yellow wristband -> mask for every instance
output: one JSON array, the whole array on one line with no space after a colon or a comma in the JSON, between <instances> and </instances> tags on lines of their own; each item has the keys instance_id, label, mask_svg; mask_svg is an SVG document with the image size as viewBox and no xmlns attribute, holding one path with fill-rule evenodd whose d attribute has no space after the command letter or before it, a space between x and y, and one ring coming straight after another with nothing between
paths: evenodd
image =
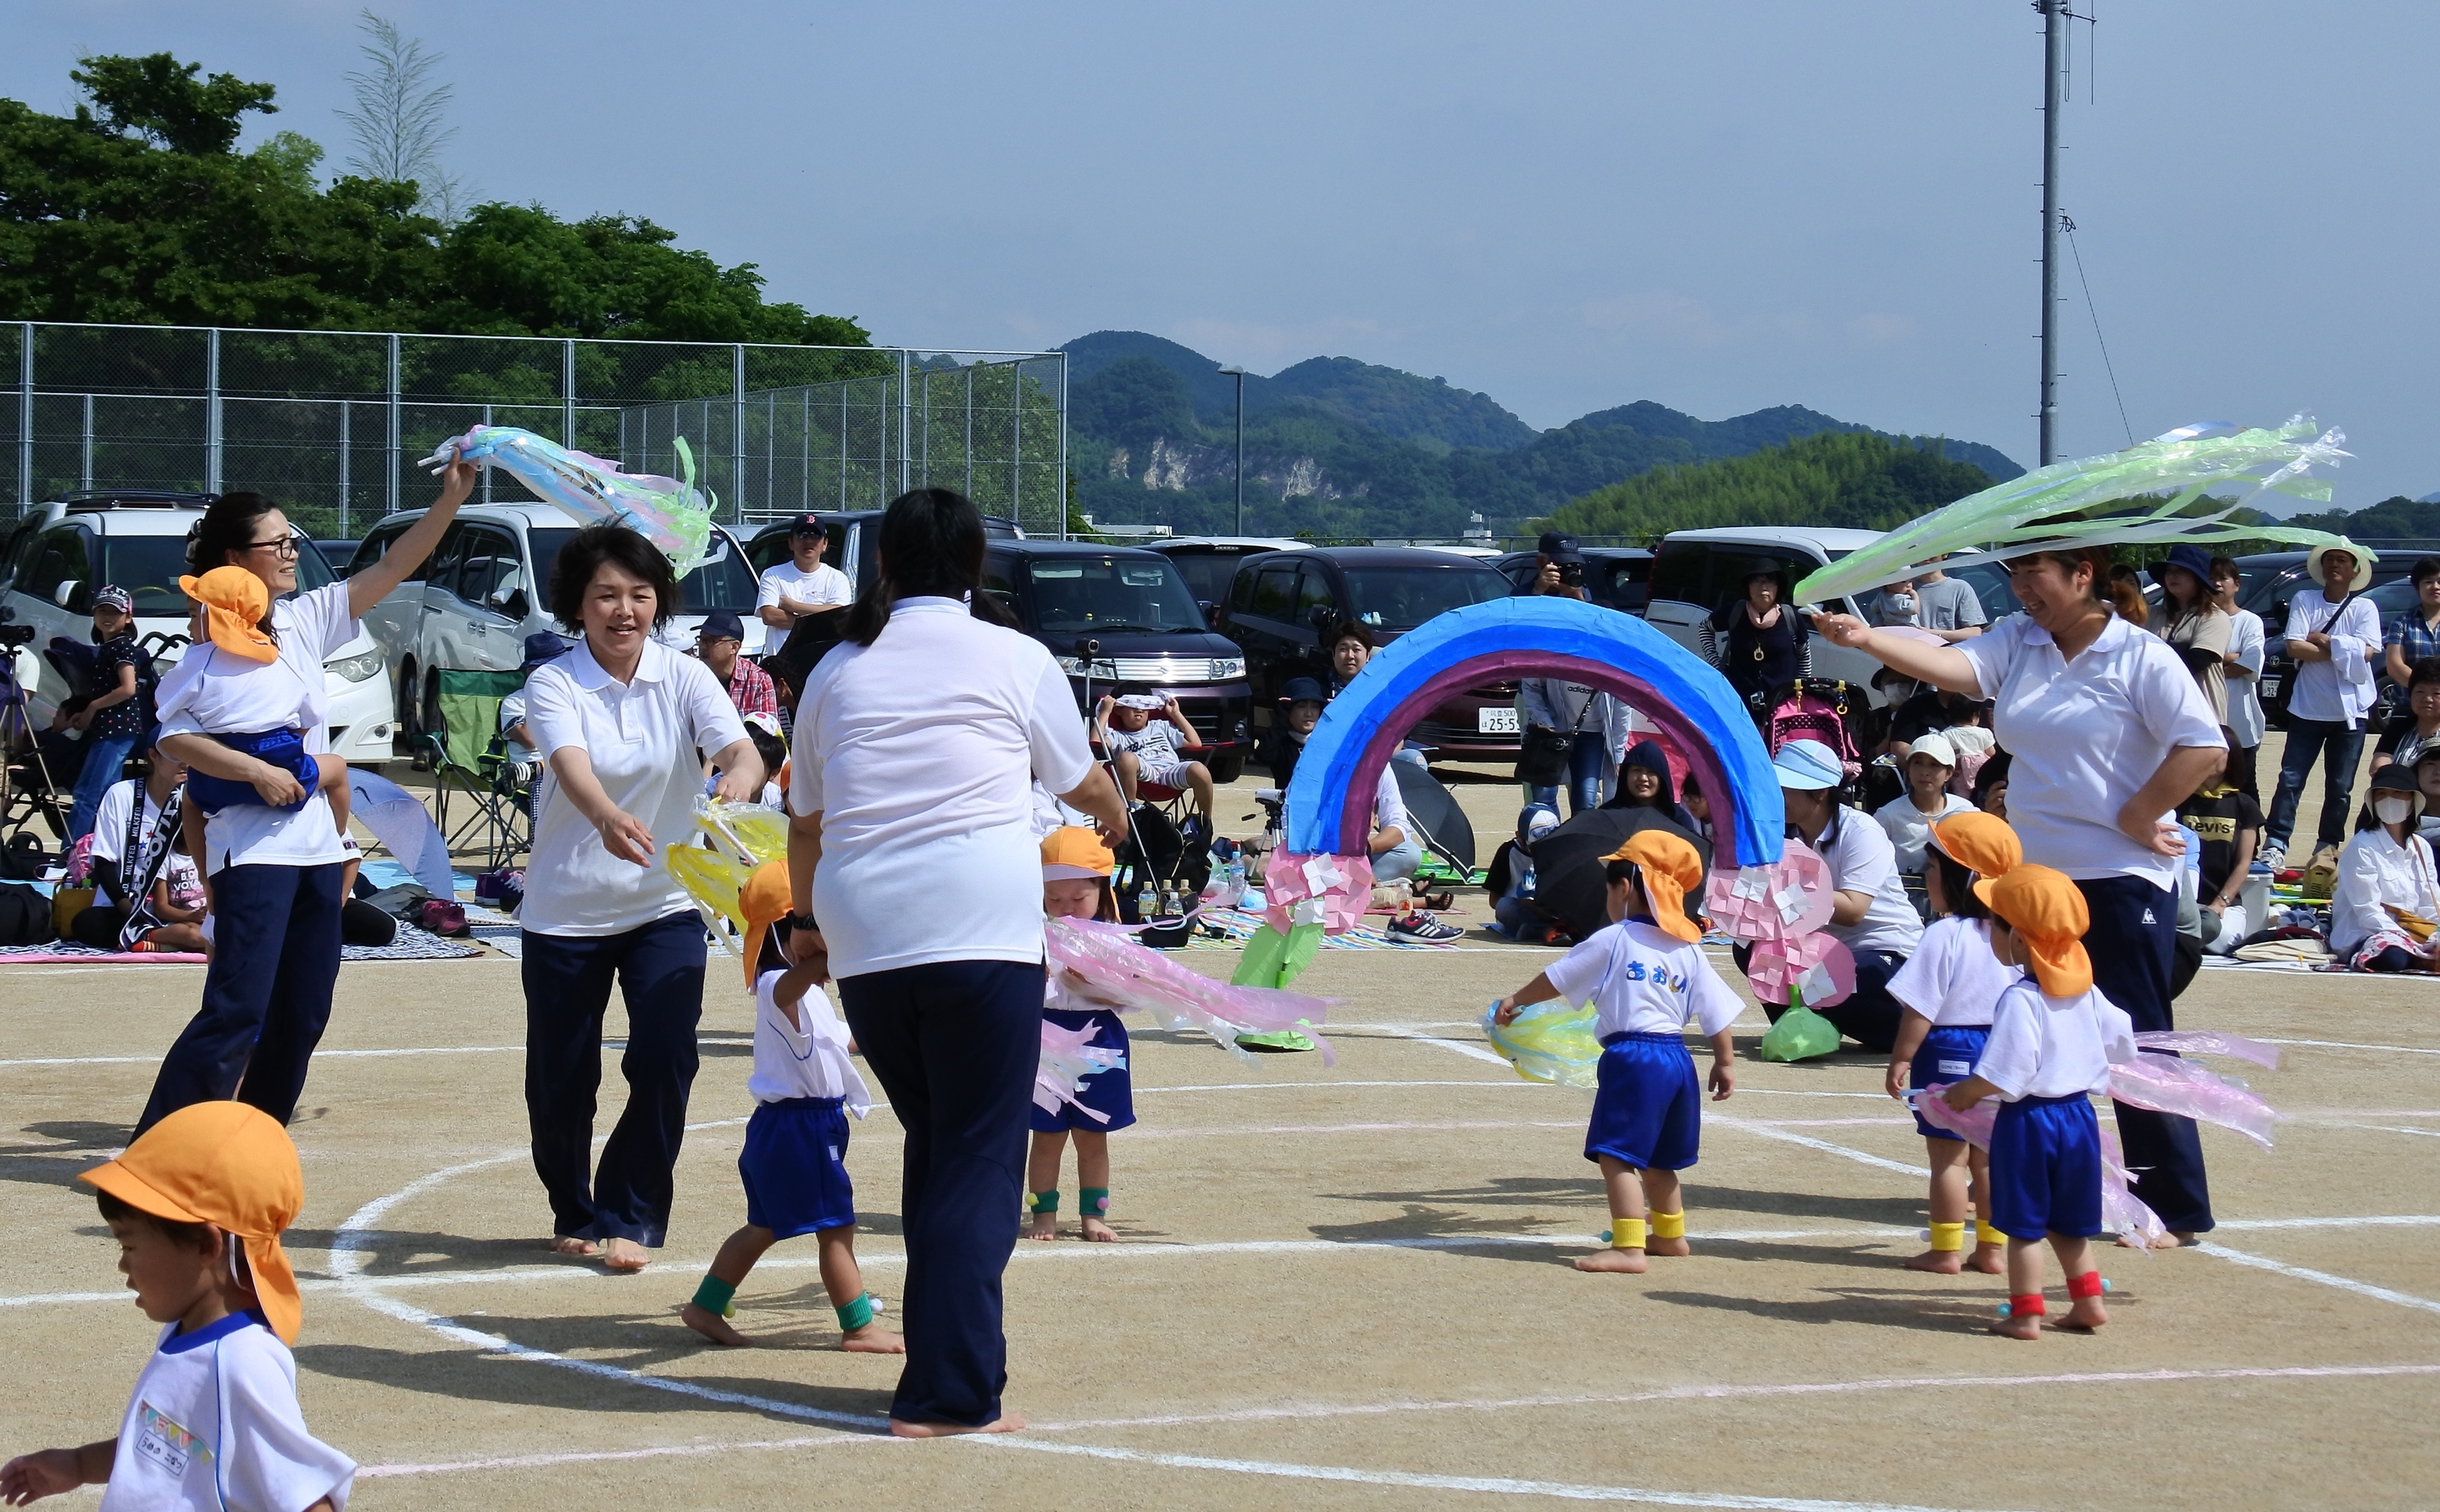
<instances>
[{"instance_id":1,"label":"yellow wristband","mask_svg":"<svg viewBox=\"0 0 2440 1512\"><path fill-rule=\"evenodd\" d=\"M1976 1222L1977 1242L1981 1245L2004 1245L2007 1239L2007 1236L1986 1221L1979 1218Z\"/></svg>"},{"instance_id":2,"label":"yellow wristband","mask_svg":"<svg viewBox=\"0 0 2440 1512\"><path fill-rule=\"evenodd\" d=\"M1965 1222L1935 1222L1929 1224L1929 1248L1935 1254L1962 1251Z\"/></svg>"},{"instance_id":3,"label":"yellow wristband","mask_svg":"<svg viewBox=\"0 0 2440 1512\"><path fill-rule=\"evenodd\" d=\"M1612 1248L1639 1250L1645 1248L1645 1223L1643 1219L1628 1218L1614 1218L1609 1242Z\"/></svg>"},{"instance_id":4,"label":"yellow wristband","mask_svg":"<svg viewBox=\"0 0 2440 1512\"><path fill-rule=\"evenodd\" d=\"M1673 1213L1654 1212L1650 1214L1650 1234L1652 1237L1662 1239L1681 1239L1685 1233L1685 1216L1682 1210Z\"/></svg>"}]
</instances>

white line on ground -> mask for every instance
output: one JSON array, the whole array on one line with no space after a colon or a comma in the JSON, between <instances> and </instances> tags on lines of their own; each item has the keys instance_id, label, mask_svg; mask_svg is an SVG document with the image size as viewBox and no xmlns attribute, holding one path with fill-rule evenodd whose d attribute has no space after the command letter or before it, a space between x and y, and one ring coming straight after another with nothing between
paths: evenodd
<instances>
[{"instance_id":1,"label":"white line on ground","mask_svg":"<svg viewBox=\"0 0 2440 1512\"><path fill-rule=\"evenodd\" d=\"M2440 1055L2440 1048L2428 1048L2294 1039L2273 1039L2262 1037L2263 1042L2279 1045L2434 1055Z\"/></svg>"},{"instance_id":2,"label":"white line on ground","mask_svg":"<svg viewBox=\"0 0 2440 1512\"><path fill-rule=\"evenodd\" d=\"M446 1046L366 1049L318 1049L314 1058L386 1058L461 1054L522 1053L526 1047L522 1045L507 1046ZM152 1055L24 1058L0 1060L0 1067L60 1066L135 1063L156 1065L162 1060L161 1053Z\"/></svg>"},{"instance_id":3,"label":"white line on ground","mask_svg":"<svg viewBox=\"0 0 2440 1512\"><path fill-rule=\"evenodd\" d=\"M1888 1159L1829 1142L1792 1132L1767 1123L1743 1120L1717 1114L1709 1114L1705 1121L1833 1154L1872 1166L1928 1180L1929 1169Z\"/></svg>"},{"instance_id":4,"label":"white line on ground","mask_svg":"<svg viewBox=\"0 0 2440 1512\"><path fill-rule=\"evenodd\" d=\"M2428 1312L2440 1313L2439 1302L2311 1269L2294 1266L2229 1248L2215 1241L2204 1240L2195 1246L2199 1252L2288 1277L2314 1282L2360 1295Z\"/></svg>"},{"instance_id":5,"label":"white line on ground","mask_svg":"<svg viewBox=\"0 0 2440 1512\"><path fill-rule=\"evenodd\" d=\"M631 1450L511 1455L455 1462L359 1467L355 1473L358 1479L461 1473L551 1467L581 1463L619 1462L671 1457L689 1457L753 1450L783 1450L894 1443L900 1441L875 1434L829 1433L782 1439L694 1443Z\"/></svg>"},{"instance_id":6,"label":"white line on ground","mask_svg":"<svg viewBox=\"0 0 2440 1512\"><path fill-rule=\"evenodd\" d=\"M1511 1065L1505 1058L1487 1047L1433 1036L1408 1025L1378 1024L1364 1027L1417 1042L1430 1045L1508 1069Z\"/></svg>"}]
</instances>

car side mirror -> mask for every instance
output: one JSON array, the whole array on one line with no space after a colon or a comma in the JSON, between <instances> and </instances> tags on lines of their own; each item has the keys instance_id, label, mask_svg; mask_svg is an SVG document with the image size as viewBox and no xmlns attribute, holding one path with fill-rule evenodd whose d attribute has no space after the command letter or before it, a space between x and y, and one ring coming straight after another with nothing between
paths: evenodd
<instances>
[{"instance_id":1,"label":"car side mirror","mask_svg":"<svg viewBox=\"0 0 2440 1512\"><path fill-rule=\"evenodd\" d=\"M1317 606L1310 614L1308 617L1310 624L1317 632L1327 632L1337 621L1337 615L1327 607Z\"/></svg>"},{"instance_id":2,"label":"car side mirror","mask_svg":"<svg viewBox=\"0 0 2440 1512\"><path fill-rule=\"evenodd\" d=\"M52 597L56 606L64 609L73 609L73 599L81 584L79 579L63 579L55 589Z\"/></svg>"}]
</instances>

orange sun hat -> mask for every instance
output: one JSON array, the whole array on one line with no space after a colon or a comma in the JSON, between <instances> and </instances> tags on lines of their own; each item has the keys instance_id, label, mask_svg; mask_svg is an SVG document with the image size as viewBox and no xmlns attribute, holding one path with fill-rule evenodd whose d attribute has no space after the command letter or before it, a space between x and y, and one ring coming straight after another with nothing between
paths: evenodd
<instances>
[{"instance_id":1,"label":"orange sun hat","mask_svg":"<svg viewBox=\"0 0 2440 1512\"><path fill-rule=\"evenodd\" d=\"M1699 942L1703 933L1684 913L1684 895L1703 885L1703 867L1695 846L1680 836L1656 828L1638 831L1602 860L1630 862L1641 868L1644 891L1656 926L1670 935L1689 943Z\"/></svg>"},{"instance_id":2,"label":"orange sun hat","mask_svg":"<svg viewBox=\"0 0 2440 1512\"><path fill-rule=\"evenodd\" d=\"M259 577L242 567L232 565L214 568L199 577L182 576L178 585L188 598L205 605L206 637L218 648L265 665L278 660L278 646L260 627L270 612L268 589Z\"/></svg>"},{"instance_id":3,"label":"orange sun hat","mask_svg":"<svg viewBox=\"0 0 2440 1512\"><path fill-rule=\"evenodd\" d=\"M80 1175L79 1179L151 1216L177 1223L209 1223L241 1240L262 1314L281 1341L294 1345L301 1326L301 1297L293 1269L278 1236L297 1217L304 1196L299 1158L283 1126L257 1108L237 1101L211 1101L188 1106L167 1115L114 1160Z\"/></svg>"},{"instance_id":4,"label":"orange sun hat","mask_svg":"<svg viewBox=\"0 0 2440 1512\"><path fill-rule=\"evenodd\" d=\"M1113 876L1116 857L1095 830L1080 827L1064 827L1049 833L1039 845L1045 881L1107 881Z\"/></svg>"},{"instance_id":5,"label":"orange sun hat","mask_svg":"<svg viewBox=\"0 0 2440 1512\"><path fill-rule=\"evenodd\" d=\"M1995 880L1978 881L1974 885L1977 896L2029 946L2032 969L2042 990L2051 997L2075 998L2092 987L2093 978L2090 957L2081 941L2090 927L2090 913L2082 893L2066 875L2047 866L2029 864L2014 867Z\"/></svg>"},{"instance_id":6,"label":"orange sun hat","mask_svg":"<svg viewBox=\"0 0 2440 1512\"><path fill-rule=\"evenodd\" d=\"M745 979L749 990L753 989L764 940L774 926L792 913L792 886L787 862L774 859L756 867L739 892L739 913L746 925L743 946Z\"/></svg>"},{"instance_id":7,"label":"orange sun hat","mask_svg":"<svg viewBox=\"0 0 2440 1512\"><path fill-rule=\"evenodd\" d=\"M2020 839L2012 827L2000 817L1978 809L1949 814L1930 826L1931 841L1943 853L1983 879L1996 879L2024 863Z\"/></svg>"}]
</instances>

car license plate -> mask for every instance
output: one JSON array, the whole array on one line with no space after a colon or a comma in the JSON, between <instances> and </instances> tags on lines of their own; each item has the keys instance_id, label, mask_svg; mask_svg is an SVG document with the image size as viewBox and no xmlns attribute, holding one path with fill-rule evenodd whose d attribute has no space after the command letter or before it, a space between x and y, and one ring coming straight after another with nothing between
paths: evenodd
<instances>
[{"instance_id":1,"label":"car license plate","mask_svg":"<svg viewBox=\"0 0 2440 1512\"><path fill-rule=\"evenodd\" d=\"M2282 680L2276 676L2260 679L2260 696L2267 698L2276 698L2279 692Z\"/></svg>"},{"instance_id":2,"label":"car license plate","mask_svg":"<svg viewBox=\"0 0 2440 1512\"><path fill-rule=\"evenodd\" d=\"M1518 734L1519 730L1517 711L1511 707L1482 707L1478 712L1480 734Z\"/></svg>"}]
</instances>

